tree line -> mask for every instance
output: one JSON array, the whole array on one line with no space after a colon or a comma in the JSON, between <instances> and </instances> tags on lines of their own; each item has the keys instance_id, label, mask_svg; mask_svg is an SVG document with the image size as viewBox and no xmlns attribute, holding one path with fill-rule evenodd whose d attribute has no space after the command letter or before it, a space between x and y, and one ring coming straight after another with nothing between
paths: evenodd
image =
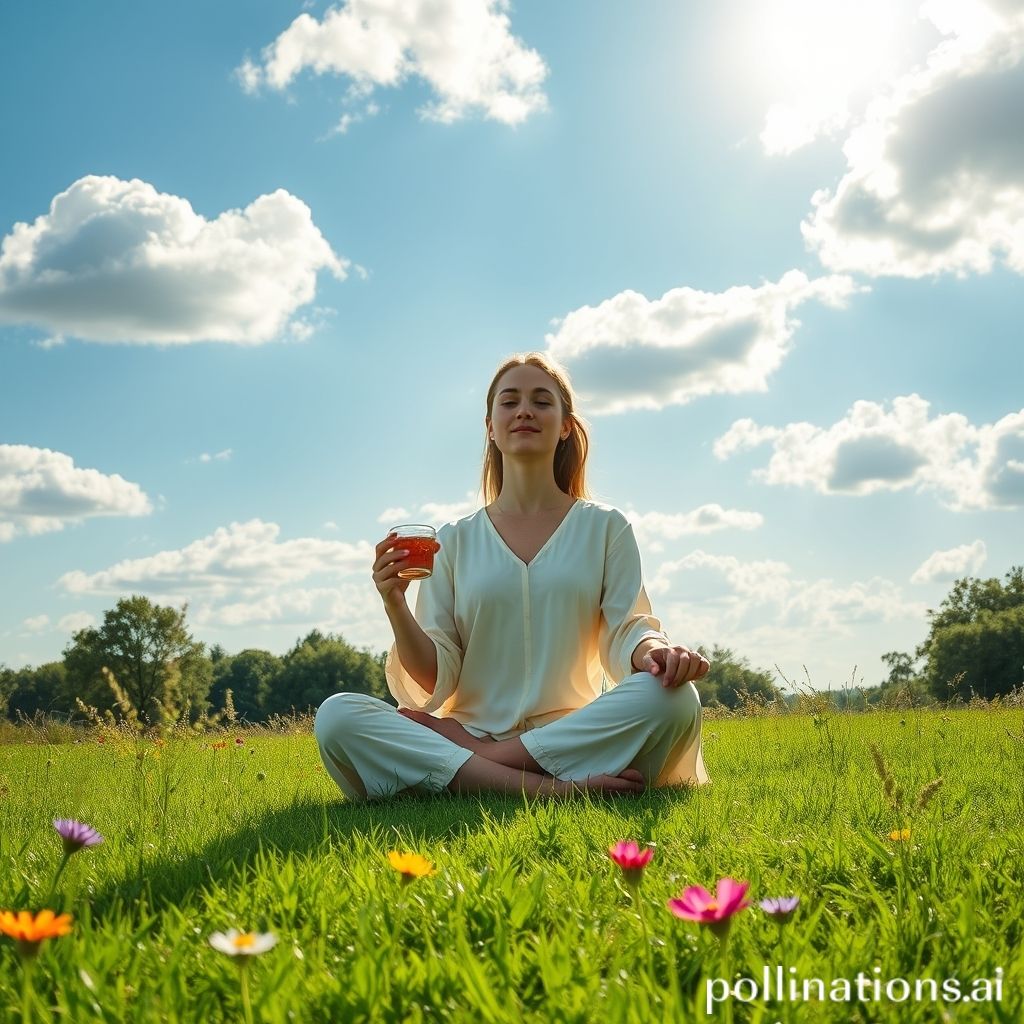
<instances>
[{"instance_id":1,"label":"tree line","mask_svg":"<svg viewBox=\"0 0 1024 1024\"><path fill-rule=\"evenodd\" d=\"M260 723L275 716L314 709L330 694L340 691L369 693L394 705L384 675L385 654L354 648L341 636L313 629L282 656L251 647L231 656L216 643L209 648L192 638L186 624L187 604L179 609L157 605L136 594L105 613L102 625L75 632L60 661L14 670L0 665L0 714L14 720L42 713L85 719L91 707L121 718L129 709L145 721L162 722L185 716L194 719L226 707L229 690L236 715L245 722ZM874 687L838 694L838 702L861 706L878 702L897 691L907 691L918 700L967 701L976 694L990 700L1024 684L1024 567L1013 567L1003 580L958 579L938 609L928 611L929 633L912 655L893 651L881 657L889 676ZM747 699L764 700L783 699L772 672L755 668L730 649L716 645L710 648L711 671L698 685L704 705L736 708Z\"/></svg>"},{"instance_id":2,"label":"tree line","mask_svg":"<svg viewBox=\"0 0 1024 1024\"><path fill-rule=\"evenodd\" d=\"M340 636L313 629L281 657L261 649L247 649L231 656L219 645L207 646L193 639L186 625L187 605L179 609L157 605L138 595L120 600L115 608L106 612L101 626L77 631L59 661L17 671L0 667L0 711L13 720L43 713L75 719L87 719L89 707L121 717L131 708L143 721L164 722L186 716L192 720L225 707L228 690L238 718L251 723L264 722L272 717L315 708L330 694L342 690L368 693L393 703L383 675L385 655L354 648Z\"/></svg>"},{"instance_id":3,"label":"tree line","mask_svg":"<svg viewBox=\"0 0 1024 1024\"><path fill-rule=\"evenodd\" d=\"M882 691L902 689L925 701L966 702L977 696L990 701L1024 685L1024 566L1010 568L1002 581L997 578L981 579L969 577L956 580L938 609L928 611L929 634L913 653L891 651L881 657L890 670Z\"/></svg>"}]
</instances>

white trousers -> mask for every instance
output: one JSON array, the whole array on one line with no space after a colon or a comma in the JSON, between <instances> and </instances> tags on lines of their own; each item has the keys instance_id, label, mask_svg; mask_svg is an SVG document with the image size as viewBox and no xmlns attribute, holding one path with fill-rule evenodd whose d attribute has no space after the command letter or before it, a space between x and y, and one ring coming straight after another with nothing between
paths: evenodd
<instances>
[{"instance_id":1,"label":"white trousers","mask_svg":"<svg viewBox=\"0 0 1024 1024\"><path fill-rule=\"evenodd\" d=\"M558 779L581 781L592 775L621 773L626 767L639 770L649 785L702 784L709 782L701 754L701 703L693 683L666 689L651 673L641 672L632 675L587 705L559 719L519 735L525 749L546 772ZM340 692L331 696L319 707L313 729L326 770L350 800L384 799L407 791L416 795L442 791L473 753L398 713L396 708L368 694Z\"/></svg>"}]
</instances>

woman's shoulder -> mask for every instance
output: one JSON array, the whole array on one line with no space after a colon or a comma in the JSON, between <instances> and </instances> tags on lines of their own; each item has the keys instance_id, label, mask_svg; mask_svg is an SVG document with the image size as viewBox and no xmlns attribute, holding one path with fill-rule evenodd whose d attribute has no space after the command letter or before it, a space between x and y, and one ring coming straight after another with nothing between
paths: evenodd
<instances>
[{"instance_id":1,"label":"woman's shoulder","mask_svg":"<svg viewBox=\"0 0 1024 1024\"><path fill-rule=\"evenodd\" d=\"M436 528L438 541L443 543L445 539L453 540L482 525L482 519L486 514L482 506L471 513L448 520Z\"/></svg>"},{"instance_id":2,"label":"woman's shoulder","mask_svg":"<svg viewBox=\"0 0 1024 1024\"><path fill-rule=\"evenodd\" d=\"M609 503L593 499L579 499L577 503L577 522L584 525L591 530L604 536L606 540L612 540L630 525L629 517L617 507Z\"/></svg>"}]
</instances>

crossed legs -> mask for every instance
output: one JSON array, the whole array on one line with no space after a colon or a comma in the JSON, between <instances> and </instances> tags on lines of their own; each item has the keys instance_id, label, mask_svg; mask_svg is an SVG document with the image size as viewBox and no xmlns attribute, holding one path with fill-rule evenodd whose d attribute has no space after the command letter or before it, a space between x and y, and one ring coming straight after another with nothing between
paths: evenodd
<instances>
[{"instance_id":1,"label":"crossed legs","mask_svg":"<svg viewBox=\"0 0 1024 1024\"><path fill-rule=\"evenodd\" d=\"M366 694L338 693L328 698L318 712L314 730L327 771L352 800L373 799L408 791L426 793L445 789L457 793L494 792L554 797L584 790L610 794L641 793L647 784L664 785L679 781L707 782L700 756L700 704L692 683L669 694L647 673L636 673L583 708L516 738L499 741L474 737L455 720L396 708ZM670 768L677 763L688 765L684 770Z\"/></svg>"}]
</instances>

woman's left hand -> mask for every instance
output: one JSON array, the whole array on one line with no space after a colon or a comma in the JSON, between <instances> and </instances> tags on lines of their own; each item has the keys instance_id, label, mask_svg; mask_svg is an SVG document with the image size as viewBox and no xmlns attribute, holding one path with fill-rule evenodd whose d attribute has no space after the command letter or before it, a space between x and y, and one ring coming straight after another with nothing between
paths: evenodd
<instances>
[{"instance_id":1,"label":"woman's left hand","mask_svg":"<svg viewBox=\"0 0 1024 1024\"><path fill-rule=\"evenodd\" d=\"M646 653L643 658L644 669L659 678L664 687L677 687L685 683L702 678L707 674L710 668L710 662L697 651L692 651L684 646L676 645L671 647L663 647L655 648Z\"/></svg>"}]
</instances>

